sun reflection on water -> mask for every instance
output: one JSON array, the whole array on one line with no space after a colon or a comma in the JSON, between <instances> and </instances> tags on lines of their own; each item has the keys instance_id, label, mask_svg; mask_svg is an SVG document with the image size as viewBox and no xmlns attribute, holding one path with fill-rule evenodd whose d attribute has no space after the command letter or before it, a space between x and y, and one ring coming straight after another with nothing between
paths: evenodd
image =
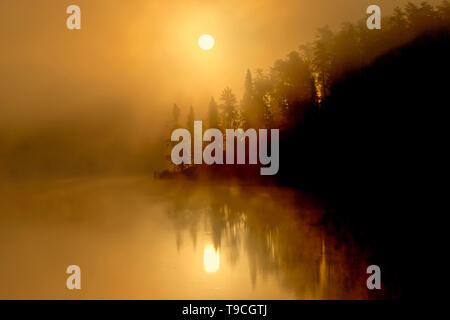
<instances>
[{"instance_id":1,"label":"sun reflection on water","mask_svg":"<svg viewBox=\"0 0 450 320\"><path fill-rule=\"evenodd\" d=\"M211 244L207 244L204 248L204 269L205 271L210 273L215 272L219 269L220 261L220 256L219 249L213 248L215 247Z\"/></svg>"}]
</instances>

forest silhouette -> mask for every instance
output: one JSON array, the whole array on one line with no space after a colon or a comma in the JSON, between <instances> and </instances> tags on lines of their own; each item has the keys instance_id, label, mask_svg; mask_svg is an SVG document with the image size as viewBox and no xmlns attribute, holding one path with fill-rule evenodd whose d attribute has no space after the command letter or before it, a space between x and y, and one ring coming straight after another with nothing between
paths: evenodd
<instances>
[{"instance_id":1,"label":"forest silhouette","mask_svg":"<svg viewBox=\"0 0 450 320\"><path fill-rule=\"evenodd\" d=\"M261 178L251 165L217 166L194 166L174 169L191 177L206 175L227 180L238 177L247 183L252 178L300 188L318 195L327 208L325 222L334 232L355 237L362 248L369 248L373 253L372 259L388 272L383 274L387 282L397 284L401 281L401 266L407 239L398 239L398 233L409 216L405 205L414 182L417 150L427 150L424 131L436 110L448 104L447 97L450 49L450 1L443 1L435 7L425 2L418 5L409 2L403 8L397 7L391 15L382 19L382 30L368 30L364 19L356 23L346 23L337 31L332 31L328 26L318 29L315 41L301 46L282 59L277 60L269 70L247 71L244 83L244 94L239 102L229 87L225 88L217 101L211 97L207 122L209 127L228 128L280 128L280 171L274 178Z\"/></svg>"},{"instance_id":2,"label":"forest silhouette","mask_svg":"<svg viewBox=\"0 0 450 320\"><path fill-rule=\"evenodd\" d=\"M351 155L380 157L379 149L388 150L393 141L384 141L387 137L394 138L404 123L401 118L413 112L415 106L438 105L440 96L436 94L443 82L429 82L438 77L448 65L446 53L450 21L450 2L446 0L434 7L426 2L417 5L410 2L402 8L397 7L391 16L383 17L381 30L368 30L365 19L355 23L346 23L335 33L327 26L319 28L314 42L301 45L282 59L277 60L269 70L258 69L253 72L248 69L245 76L243 96L239 100L230 87L223 88L217 100L212 96L203 128L220 128L224 133L227 128L269 128L279 128L282 134L281 165L277 181L313 189L323 185L321 180L339 171L338 167L345 164L342 158L344 154L352 162L359 162ZM175 128L184 127L193 132L193 120L199 120L191 104L185 127L180 121L180 108L175 103L169 129L168 154L175 143L170 141L170 134ZM216 172L215 176L221 176L220 171L226 171L225 178L230 176L230 170L212 165L197 170L189 166L174 167L174 171L181 171L188 175L205 171ZM236 176L246 175L252 166L242 165L233 167ZM424 53L430 58L424 60ZM250 175L258 172L254 170Z\"/></svg>"}]
</instances>

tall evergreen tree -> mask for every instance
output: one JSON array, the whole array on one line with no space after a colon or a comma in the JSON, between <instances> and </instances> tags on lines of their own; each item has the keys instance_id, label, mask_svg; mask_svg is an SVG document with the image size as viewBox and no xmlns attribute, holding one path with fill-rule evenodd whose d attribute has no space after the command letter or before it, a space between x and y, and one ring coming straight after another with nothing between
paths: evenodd
<instances>
[{"instance_id":1,"label":"tall evergreen tree","mask_svg":"<svg viewBox=\"0 0 450 320\"><path fill-rule=\"evenodd\" d=\"M192 135L193 131L195 118L195 115L194 110L192 104L190 107L189 113L187 117L186 127L191 133Z\"/></svg>"},{"instance_id":2,"label":"tall evergreen tree","mask_svg":"<svg viewBox=\"0 0 450 320\"><path fill-rule=\"evenodd\" d=\"M222 92L220 98L221 102L220 106L222 113L222 123L225 128L234 128L237 124L237 101L236 97L230 88L226 87Z\"/></svg>"},{"instance_id":3,"label":"tall evergreen tree","mask_svg":"<svg viewBox=\"0 0 450 320\"><path fill-rule=\"evenodd\" d=\"M326 26L318 29L318 33L316 41L314 45L314 58L313 60L316 71L318 75L321 88L321 99L325 98L328 92L328 80L329 80L332 63L332 54L333 32L328 28L330 27Z\"/></svg>"},{"instance_id":4,"label":"tall evergreen tree","mask_svg":"<svg viewBox=\"0 0 450 320\"><path fill-rule=\"evenodd\" d=\"M211 128L219 128L219 115L218 106L214 98L212 96L209 104L208 115L208 127Z\"/></svg>"},{"instance_id":5,"label":"tall evergreen tree","mask_svg":"<svg viewBox=\"0 0 450 320\"><path fill-rule=\"evenodd\" d=\"M258 70L255 78L253 84L253 91L251 123L251 127L257 128L258 127L271 127L271 121L272 117L271 104L272 97L270 93L271 88L273 85L272 81L264 74L262 70Z\"/></svg>"},{"instance_id":6,"label":"tall evergreen tree","mask_svg":"<svg viewBox=\"0 0 450 320\"><path fill-rule=\"evenodd\" d=\"M252 115L254 112L254 85L251 72L248 69L247 71L244 84L244 93L243 97L241 101L241 111L243 126L247 128L252 126Z\"/></svg>"}]
</instances>

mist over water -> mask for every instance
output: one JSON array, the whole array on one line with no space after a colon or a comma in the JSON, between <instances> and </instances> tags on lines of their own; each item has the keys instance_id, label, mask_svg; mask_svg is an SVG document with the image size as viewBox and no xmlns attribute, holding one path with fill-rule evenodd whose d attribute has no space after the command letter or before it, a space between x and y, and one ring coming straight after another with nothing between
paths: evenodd
<instances>
[{"instance_id":1,"label":"mist over water","mask_svg":"<svg viewBox=\"0 0 450 320\"><path fill-rule=\"evenodd\" d=\"M7 299L203 299L315 299L366 298L364 256L351 242L339 242L327 233L320 221L322 210L314 205L305 195L286 188L266 187L244 187L229 184L223 185L200 184L187 181L175 183L136 177L91 179L38 180L0 185L0 236L0 297ZM71 264L80 265L82 272L82 290L76 292L65 289L65 268Z\"/></svg>"}]
</instances>

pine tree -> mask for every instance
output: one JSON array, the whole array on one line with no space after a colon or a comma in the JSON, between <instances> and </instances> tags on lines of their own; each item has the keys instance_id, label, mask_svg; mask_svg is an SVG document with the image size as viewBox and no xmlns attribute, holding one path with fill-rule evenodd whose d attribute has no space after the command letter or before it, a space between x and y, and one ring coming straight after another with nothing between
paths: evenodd
<instances>
[{"instance_id":1,"label":"pine tree","mask_svg":"<svg viewBox=\"0 0 450 320\"><path fill-rule=\"evenodd\" d=\"M244 128L248 128L252 126L252 115L254 112L254 85L251 72L248 69L247 71L244 84L244 93L243 97L241 101L241 108L242 120Z\"/></svg>"},{"instance_id":2,"label":"pine tree","mask_svg":"<svg viewBox=\"0 0 450 320\"><path fill-rule=\"evenodd\" d=\"M222 92L220 98L221 102L220 106L222 110L222 124L227 128L234 128L237 124L237 101L236 97L230 88L226 87Z\"/></svg>"},{"instance_id":3,"label":"pine tree","mask_svg":"<svg viewBox=\"0 0 450 320\"><path fill-rule=\"evenodd\" d=\"M219 121L218 106L214 98L212 96L211 99L209 106L208 115L208 127L211 128L219 128Z\"/></svg>"},{"instance_id":4,"label":"pine tree","mask_svg":"<svg viewBox=\"0 0 450 320\"><path fill-rule=\"evenodd\" d=\"M326 26L318 29L318 34L317 39L314 45L314 56L313 60L316 72L317 72L321 88L321 99L323 99L327 96L329 87L328 82L332 66L332 54L333 32L328 28L330 27Z\"/></svg>"},{"instance_id":5,"label":"pine tree","mask_svg":"<svg viewBox=\"0 0 450 320\"><path fill-rule=\"evenodd\" d=\"M193 134L193 130L194 126L195 116L193 107L191 104L190 108L189 115L188 113L186 127L191 133L191 135Z\"/></svg>"}]
</instances>

